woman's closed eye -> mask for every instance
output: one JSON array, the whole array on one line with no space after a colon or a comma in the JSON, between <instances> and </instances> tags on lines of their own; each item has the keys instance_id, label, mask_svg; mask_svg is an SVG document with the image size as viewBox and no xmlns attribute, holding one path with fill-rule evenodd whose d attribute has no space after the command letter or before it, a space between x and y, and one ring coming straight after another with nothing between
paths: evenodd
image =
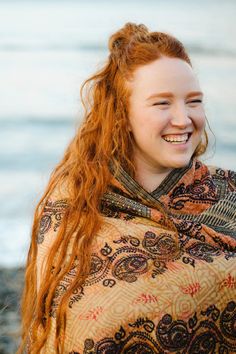
<instances>
[{"instance_id":1,"label":"woman's closed eye","mask_svg":"<svg viewBox=\"0 0 236 354\"><path fill-rule=\"evenodd\" d=\"M197 100L193 100L186 103L202 103L202 100L198 99L195 99Z\"/></svg>"},{"instance_id":2,"label":"woman's closed eye","mask_svg":"<svg viewBox=\"0 0 236 354\"><path fill-rule=\"evenodd\" d=\"M166 101L164 102L155 102L153 105L153 106L158 105L165 105L170 103Z\"/></svg>"}]
</instances>

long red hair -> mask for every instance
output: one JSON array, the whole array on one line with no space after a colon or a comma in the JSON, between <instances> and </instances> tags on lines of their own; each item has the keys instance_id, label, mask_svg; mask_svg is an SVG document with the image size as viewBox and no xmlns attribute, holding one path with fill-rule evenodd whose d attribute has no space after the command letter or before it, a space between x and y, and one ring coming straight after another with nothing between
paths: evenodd
<instances>
[{"instance_id":1,"label":"long red hair","mask_svg":"<svg viewBox=\"0 0 236 354\"><path fill-rule=\"evenodd\" d=\"M143 25L127 23L124 27L111 36L109 42L110 54L102 69L83 83L81 94L85 112L83 121L74 138L66 149L64 156L51 175L47 188L36 208L33 222L31 243L26 267L25 280L25 286L22 299L22 341L18 352L23 353L30 332L31 341L30 348L30 353L39 353L46 341L49 333L51 324L50 309L57 286L78 259L79 265L76 277L62 297L57 311L55 348L58 353L63 352L66 317L68 302L74 290L82 285L90 269L90 262L89 251L92 240L101 226L102 218L99 209L101 197L107 189L112 177L109 167L110 162L115 166L123 165L133 177L135 169L132 162L132 154L133 140L128 128L127 122L129 111L129 91L126 84L137 67L147 64L163 56L183 59L191 66L191 62L182 43L171 35L159 32L151 32ZM45 203L56 190L61 188L67 192L66 198L67 204L55 241L50 250L39 290L37 291L36 280L37 239L43 216ZM205 143L200 143L193 155L198 156L205 152L208 140L205 132ZM69 257L68 250L69 244L71 248Z\"/></svg>"}]
</instances>

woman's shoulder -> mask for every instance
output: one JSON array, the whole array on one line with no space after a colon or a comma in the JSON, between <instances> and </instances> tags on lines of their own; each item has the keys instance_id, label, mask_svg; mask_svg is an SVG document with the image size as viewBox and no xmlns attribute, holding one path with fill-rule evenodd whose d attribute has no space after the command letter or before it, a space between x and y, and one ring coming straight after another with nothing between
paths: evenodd
<instances>
[{"instance_id":1,"label":"woman's shoulder","mask_svg":"<svg viewBox=\"0 0 236 354\"><path fill-rule=\"evenodd\" d=\"M209 172L217 186L223 188L227 194L227 192L235 192L236 190L236 172L230 169L223 168L215 165L207 164L207 167Z\"/></svg>"},{"instance_id":2,"label":"woman's shoulder","mask_svg":"<svg viewBox=\"0 0 236 354\"><path fill-rule=\"evenodd\" d=\"M41 207L45 205L48 201L56 202L57 201L68 201L69 199L69 189L68 184L64 182L64 183L57 184L53 187L51 187L49 191L45 197L44 196L43 200L40 205Z\"/></svg>"}]
</instances>

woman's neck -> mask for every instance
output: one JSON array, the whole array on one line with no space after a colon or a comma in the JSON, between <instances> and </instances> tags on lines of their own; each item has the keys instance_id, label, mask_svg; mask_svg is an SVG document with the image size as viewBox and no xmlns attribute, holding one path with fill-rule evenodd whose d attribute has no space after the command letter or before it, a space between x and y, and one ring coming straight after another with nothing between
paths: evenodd
<instances>
[{"instance_id":1,"label":"woman's neck","mask_svg":"<svg viewBox=\"0 0 236 354\"><path fill-rule=\"evenodd\" d=\"M136 166L135 179L144 189L150 193L156 189L170 172L174 169L170 168L166 168L161 170L144 162L145 161L136 160L135 163Z\"/></svg>"}]
</instances>

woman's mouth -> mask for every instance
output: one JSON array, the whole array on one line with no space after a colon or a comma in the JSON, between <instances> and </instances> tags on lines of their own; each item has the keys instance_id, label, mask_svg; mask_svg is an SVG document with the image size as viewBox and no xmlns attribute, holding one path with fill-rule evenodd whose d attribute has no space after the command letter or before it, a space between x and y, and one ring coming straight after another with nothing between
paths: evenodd
<instances>
[{"instance_id":1,"label":"woman's mouth","mask_svg":"<svg viewBox=\"0 0 236 354\"><path fill-rule=\"evenodd\" d=\"M182 145L187 143L190 138L190 137L192 133L186 133L184 134L173 134L163 135L162 137L165 141L174 145Z\"/></svg>"}]
</instances>

